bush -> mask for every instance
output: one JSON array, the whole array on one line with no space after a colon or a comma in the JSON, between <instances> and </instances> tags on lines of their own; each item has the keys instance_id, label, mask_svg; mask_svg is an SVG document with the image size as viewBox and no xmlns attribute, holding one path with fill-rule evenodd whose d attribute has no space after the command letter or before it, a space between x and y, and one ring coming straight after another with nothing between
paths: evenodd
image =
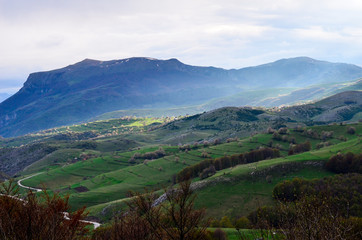
<instances>
[{"instance_id":1,"label":"bush","mask_svg":"<svg viewBox=\"0 0 362 240\"><path fill-rule=\"evenodd\" d=\"M274 132L272 138L276 140L280 140L278 141L282 140L282 138L278 132Z\"/></svg>"},{"instance_id":2,"label":"bush","mask_svg":"<svg viewBox=\"0 0 362 240\"><path fill-rule=\"evenodd\" d=\"M352 135L355 134L356 130L356 128L354 127L348 127L347 129L347 133Z\"/></svg>"},{"instance_id":3,"label":"bush","mask_svg":"<svg viewBox=\"0 0 362 240\"><path fill-rule=\"evenodd\" d=\"M306 129L308 130L304 130L302 134L308 137L316 139L320 139L319 135L317 131L310 129Z\"/></svg>"},{"instance_id":4,"label":"bush","mask_svg":"<svg viewBox=\"0 0 362 240\"><path fill-rule=\"evenodd\" d=\"M45 190L41 195L41 199L31 192L28 192L24 200L19 199L17 186L12 180L8 184L2 183L0 187L0 193L4 195L0 196L0 239L42 239L67 240L80 239L79 236L83 236L87 234L86 223L80 221L87 215L84 212L85 208L80 209L68 215L68 219L65 218L65 212L69 212L70 208L68 201L68 197L62 198L56 194L51 197Z\"/></svg>"},{"instance_id":5,"label":"bush","mask_svg":"<svg viewBox=\"0 0 362 240\"><path fill-rule=\"evenodd\" d=\"M225 228L232 228L234 227L230 220L227 216L224 216L220 221L220 227Z\"/></svg>"},{"instance_id":6,"label":"bush","mask_svg":"<svg viewBox=\"0 0 362 240\"><path fill-rule=\"evenodd\" d=\"M246 217L242 217L238 219L237 219L235 223L235 228L238 229L247 229L251 227L251 224L248 218Z\"/></svg>"},{"instance_id":7,"label":"bush","mask_svg":"<svg viewBox=\"0 0 362 240\"><path fill-rule=\"evenodd\" d=\"M280 224L281 218L280 220L280 215L278 214L278 210L274 207L264 206L250 213L247 217L250 222L254 227L262 229L266 229L269 227L277 228Z\"/></svg>"},{"instance_id":8,"label":"bush","mask_svg":"<svg viewBox=\"0 0 362 240\"><path fill-rule=\"evenodd\" d=\"M312 150L311 149L311 145L309 141L307 141L305 142L300 144L292 145L291 146L289 150L288 155L291 155L304 152Z\"/></svg>"},{"instance_id":9,"label":"bush","mask_svg":"<svg viewBox=\"0 0 362 240\"><path fill-rule=\"evenodd\" d=\"M278 133L284 135L284 134L288 134L288 129L285 127L281 127L283 128L279 128Z\"/></svg>"},{"instance_id":10,"label":"bush","mask_svg":"<svg viewBox=\"0 0 362 240\"><path fill-rule=\"evenodd\" d=\"M215 174L216 172L216 170L214 166L212 164L210 167L203 170L200 174L200 179L204 179L209 177Z\"/></svg>"},{"instance_id":11,"label":"bush","mask_svg":"<svg viewBox=\"0 0 362 240\"><path fill-rule=\"evenodd\" d=\"M267 133L269 134L273 134L275 131L276 130L270 127L267 128Z\"/></svg>"},{"instance_id":12,"label":"bush","mask_svg":"<svg viewBox=\"0 0 362 240\"><path fill-rule=\"evenodd\" d=\"M362 173L362 154L354 154L350 152L346 154L340 154L340 153L331 157L325 165L326 169L333 172L338 173L351 173L355 172L358 173Z\"/></svg>"},{"instance_id":13,"label":"bush","mask_svg":"<svg viewBox=\"0 0 362 240\"><path fill-rule=\"evenodd\" d=\"M208 158L211 156L204 150L201 155L202 158Z\"/></svg>"},{"instance_id":14,"label":"bush","mask_svg":"<svg viewBox=\"0 0 362 240\"><path fill-rule=\"evenodd\" d=\"M131 200L127 203L129 208L127 214L123 214L118 218L115 219L111 226L97 229L92 238L96 240L107 239L115 240L122 239L138 239L157 240L180 239L191 240L206 239L206 232L207 224L202 223L205 215L205 209L194 209L194 202L196 197L190 187L190 182L183 182L178 189L172 188L166 189L164 194L165 198L165 202L158 202L158 197L154 192L138 193L130 193Z\"/></svg>"},{"instance_id":15,"label":"bush","mask_svg":"<svg viewBox=\"0 0 362 240\"><path fill-rule=\"evenodd\" d=\"M295 178L291 181L292 180L287 180L277 184L274 188L273 191L273 198L277 199L277 200L286 202L289 201L294 201L301 198L302 194L303 194L306 182L305 180L299 178Z\"/></svg>"},{"instance_id":16,"label":"bush","mask_svg":"<svg viewBox=\"0 0 362 240\"><path fill-rule=\"evenodd\" d=\"M152 152L147 152L143 154L139 153L135 153L131 158L129 161L133 162L133 160L138 159L142 159L151 160L160 158L166 156L166 153L162 147L159 148L159 149Z\"/></svg>"}]
</instances>

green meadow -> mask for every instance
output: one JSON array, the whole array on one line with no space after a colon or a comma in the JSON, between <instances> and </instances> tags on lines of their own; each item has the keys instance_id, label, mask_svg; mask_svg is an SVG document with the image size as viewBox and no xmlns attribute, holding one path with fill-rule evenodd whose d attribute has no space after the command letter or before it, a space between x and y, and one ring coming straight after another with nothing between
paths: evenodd
<instances>
[{"instance_id":1,"label":"green meadow","mask_svg":"<svg viewBox=\"0 0 362 240\"><path fill-rule=\"evenodd\" d=\"M300 131L289 129L288 138L295 138L296 143L310 142L312 146L312 151L288 156L289 142L274 139L272 134L260 134L215 145L207 145L199 144L191 145L189 150L185 150L181 147L159 144L140 146L131 150L111 151L72 149L59 150L28 167L24 172L28 175L38 172L42 173L29 179L22 181L25 186L40 187L44 186L50 191L56 191L63 195L69 194L71 206L75 209L87 205L90 214L106 221L117 207L124 206L130 190L142 192L146 188L159 191L174 183L176 174L184 168L204 160L203 153L207 153L209 158L216 158L246 152L271 145L280 147L281 157L248 164L238 165L232 168L222 170L205 180L194 179L194 184L203 183L202 187L197 189L198 198L195 206L207 208L207 216L219 218L226 215L232 217L243 216L260 206L274 203L271 194L274 185L284 180L299 177L308 179L321 178L333 174L323 168L323 164L332 154L350 152L359 153L361 149L361 140L359 135L362 131L362 123L352 125L356 129L356 134L346 134L347 129L350 125L335 125L306 127L320 134L324 131L333 131L333 136L327 139L330 145L317 149L316 145L323 140L307 136ZM130 159L136 154L143 154L155 151L161 147L165 151L165 156L153 160L137 159L131 163ZM90 154L90 159L82 159L78 157L82 154ZM55 157L63 160L53 165ZM106 138L99 141L106 141ZM340 136L345 136L344 140Z\"/></svg>"}]
</instances>

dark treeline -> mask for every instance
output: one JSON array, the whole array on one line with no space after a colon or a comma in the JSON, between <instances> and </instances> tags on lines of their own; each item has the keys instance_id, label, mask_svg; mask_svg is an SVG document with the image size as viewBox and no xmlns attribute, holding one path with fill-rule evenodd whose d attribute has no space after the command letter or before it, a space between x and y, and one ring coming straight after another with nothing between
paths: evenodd
<instances>
[{"instance_id":1,"label":"dark treeline","mask_svg":"<svg viewBox=\"0 0 362 240\"><path fill-rule=\"evenodd\" d=\"M316 196L320 198L327 198L334 203L334 205L338 206L341 213L346 216L350 215L355 216L362 217L362 205L361 207L362 199L362 174L351 174L339 175L322 179L310 180L306 180L298 178L291 180L287 180L276 185L273 191L273 197L279 201L290 202L299 200L306 196Z\"/></svg>"},{"instance_id":2,"label":"dark treeline","mask_svg":"<svg viewBox=\"0 0 362 240\"><path fill-rule=\"evenodd\" d=\"M248 215L248 219L255 228L268 229L273 229L288 239L362 239L362 175L355 173L352 174L338 175L322 179L312 180L306 180L298 178L285 181L276 185L273 191L273 197L278 200L278 204L271 206L264 206L252 212Z\"/></svg>"},{"instance_id":3,"label":"dark treeline","mask_svg":"<svg viewBox=\"0 0 362 240\"><path fill-rule=\"evenodd\" d=\"M214 159L207 159L200 162L194 165L186 167L178 173L177 177L178 181L183 181L189 178L201 177L202 179L207 177L213 174L217 171L228 168L233 167L240 164L245 164L278 157L281 155L278 149L270 148L260 148L262 149L255 150L248 152L240 154L235 154L231 156L226 156Z\"/></svg>"},{"instance_id":4,"label":"dark treeline","mask_svg":"<svg viewBox=\"0 0 362 240\"><path fill-rule=\"evenodd\" d=\"M325 166L328 170L337 173L362 173L362 154L354 154L350 152L346 154L343 154L340 153L331 157Z\"/></svg>"}]
</instances>

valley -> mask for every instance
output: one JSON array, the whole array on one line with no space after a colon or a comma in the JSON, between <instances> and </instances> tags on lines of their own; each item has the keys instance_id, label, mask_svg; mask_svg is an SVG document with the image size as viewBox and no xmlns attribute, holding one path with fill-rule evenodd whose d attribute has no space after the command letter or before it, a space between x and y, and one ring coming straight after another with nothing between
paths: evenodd
<instances>
[{"instance_id":1,"label":"valley","mask_svg":"<svg viewBox=\"0 0 362 240\"><path fill-rule=\"evenodd\" d=\"M305 185L345 176L358 179L361 173L362 98L361 79L345 82L323 83L311 86L245 90L241 93L211 99L196 105L131 109L120 109L103 113L95 112L85 118L77 118L72 125L57 121L52 128L45 128L40 121L41 130L21 135L15 134L0 139L0 179L6 183L15 178L20 196L26 196L30 190L40 197L44 193L66 199L70 207L69 212L81 209L87 212L87 221L101 223L104 228L111 227L119 213L131 211L128 204L151 190L157 204L164 207L165 195L171 189L182 185L186 179L190 179L190 186L196 197L192 201L197 212L205 208L205 219L209 219L210 232L221 226L232 240L240 229L259 228L255 215L258 211L269 211L280 214L275 208L279 203L275 195L276 188L289 182L302 181ZM340 158L355 164L342 175L337 171L343 164L336 164L337 170L330 169L330 160ZM76 72L78 67L96 71L94 65L105 65L91 59L66 68ZM175 60L171 60L166 63L188 71L197 72L206 70L183 65ZM39 105L39 110L46 121L50 121L47 112ZM19 129L17 124L25 124L20 121L14 125L5 127L4 133L11 129ZM361 218L358 210L361 206L357 204L352 216ZM207 68L208 74L215 75L220 69ZM362 193L356 189L354 199L359 199ZM247 234L255 234L254 230L242 230ZM47 101L48 95L44 98L39 95L39 101ZM250 106L235 107L237 103ZM72 81L67 84L76 85L80 83ZM143 59L132 59L136 61L147 61ZM22 89L18 95L25 94ZM60 111L64 117L68 114Z\"/></svg>"}]
</instances>

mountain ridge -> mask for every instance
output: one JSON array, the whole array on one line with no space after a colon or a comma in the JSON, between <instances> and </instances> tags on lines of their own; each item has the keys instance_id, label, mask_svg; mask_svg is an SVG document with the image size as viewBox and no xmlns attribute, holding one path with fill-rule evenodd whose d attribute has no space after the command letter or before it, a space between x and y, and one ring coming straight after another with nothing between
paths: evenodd
<instances>
[{"instance_id":1,"label":"mountain ridge","mask_svg":"<svg viewBox=\"0 0 362 240\"><path fill-rule=\"evenodd\" d=\"M120 60L102 61L87 59L60 69L30 74L23 87L15 94L0 104L0 134L6 137L15 136L42 129L85 121L95 116L107 112L125 109L136 109L183 106L201 104L212 99L223 97L242 92L246 89L254 89L293 85L294 86L306 86L310 83L323 83L333 81L341 82L362 77L362 68L354 65L324 62L303 57L288 59L284 59L271 63L247 68L226 70L221 68L192 66L183 63L176 59L161 60L149 58L135 57Z\"/></svg>"}]
</instances>

